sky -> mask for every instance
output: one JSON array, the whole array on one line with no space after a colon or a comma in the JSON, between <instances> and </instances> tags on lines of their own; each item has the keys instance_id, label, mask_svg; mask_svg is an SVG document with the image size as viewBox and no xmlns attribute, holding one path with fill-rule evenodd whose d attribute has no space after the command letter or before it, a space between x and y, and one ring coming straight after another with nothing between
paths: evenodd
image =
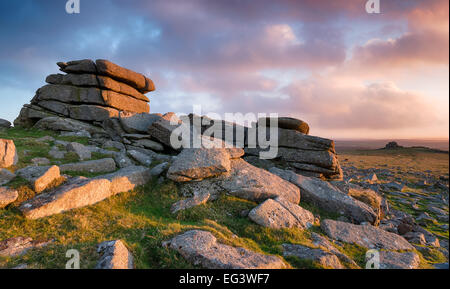
<instances>
[{"instance_id":1,"label":"sky","mask_svg":"<svg viewBox=\"0 0 450 289\"><path fill-rule=\"evenodd\" d=\"M191 113L194 105L201 105L203 113L277 113L281 116L296 117L309 123L311 134L335 139L356 138L392 138L449 139L449 0L380 0L380 13L368 14L365 8L366 0L337 0L329 1L307 0L200 0L80 0L80 14L66 14L66 0L0 0L0 117L13 121L24 104L29 102L38 88L44 85L46 76L59 71L56 62L80 59L107 59L127 68L140 72L153 79L157 90L149 93L151 112Z\"/></svg>"}]
</instances>

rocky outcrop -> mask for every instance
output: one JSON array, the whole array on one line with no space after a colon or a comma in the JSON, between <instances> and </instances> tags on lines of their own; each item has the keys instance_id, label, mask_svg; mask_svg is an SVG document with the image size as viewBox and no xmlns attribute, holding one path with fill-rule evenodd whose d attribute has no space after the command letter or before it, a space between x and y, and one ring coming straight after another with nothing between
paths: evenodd
<instances>
[{"instance_id":1,"label":"rocky outcrop","mask_svg":"<svg viewBox=\"0 0 450 289\"><path fill-rule=\"evenodd\" d=\"M186 259L195 265L199 265L208 269L281 269L287 267L279 257L257 253L246 249L222 244L218 242L214 235L209 232L197 230L192 230L177 236L163 245L177 251Z\"/></svg>"},{"instance_id":2,"label":"rocky outcrop","mask_svg":"<svg viewBox=\"0 0 450 289\"><path fill-rule=\"evenodd\" d=\"M8 122L10 121L4 119L0 119L0 129L7 129L11 127L11 122Z\"/></svg>"},{"instance_id":3,"label":"rocky outcrop","mask_svg":"<svg viewBox=\"0 0 450 289\"><path fill-rule=\"evenodd\" d=\"M115 240L113 241L106 241L98 245L97 251L101 256L95 268L96 269L134 269L134 259L132 255L121 240Z\"/></svg>"},{"instance_id":4,"label":"rocky outcrop","mask_svg":"<svg viewBox=\"0 0 450 289\"><path fill-rule=\"evenodd\" d=\"M357 225L328 219L321 222L321 229L331 238L340 241L359 245L366 248L374 249L397 250L413 250L414 248L411 244L402 237L396 234L385 231L371 225Z\"/></svg>"},{"instance_id":5,"label":"rocky outcrop","mask_svg":"<svg viewBox=\"0 0 450 289\"><path fill-rule=\"evenodd\" d=\"M18 160L18 156L14 142L12 140L0 139L0 168L7 168L17 164Z\"/></svg>"},{"instance_id":6,"label":"rocky outcrop","mask_svg":"<svg viewBox=\"0 0 450 289\"><path fill-rule=\"evenodd\" d=\"M100 127L102 122L114 118L118 120L120 112L134 113L149 113L149 99L143 94L155 90L153 82L143 75L119 66L106 60L79 60L81 61L59 62L60 70L68 74L52 74L45 79L48 84L38 89L30 104L23 107L19 116L14 122L15 126L29 127L35 125L39 120L51 117L58 117L85 122Z\"/></svg>"}]
</instances>

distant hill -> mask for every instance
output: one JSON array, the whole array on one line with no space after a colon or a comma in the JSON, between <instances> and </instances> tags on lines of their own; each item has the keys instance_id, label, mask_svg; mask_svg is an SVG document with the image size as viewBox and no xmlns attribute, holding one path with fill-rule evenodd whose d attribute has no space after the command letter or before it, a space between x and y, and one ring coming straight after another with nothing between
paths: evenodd
<instances>
[{"instance_id":1,"label":"distant hill","mask_svg":"<svg viewBox=\"0 0 450 289\"><path fill-rule=\"evenodd\" d=\"M386 144L387 144L393 141L391 140L382 139L378 140L367 140L362 139L358 140L335 140L335 145L338 152L354 150L373 150L383 148L385 148ZM449 148L449 140L397 140L396 142L400 147L427 150L431 152L448 152Z\"/></svg>"}]
</instances>

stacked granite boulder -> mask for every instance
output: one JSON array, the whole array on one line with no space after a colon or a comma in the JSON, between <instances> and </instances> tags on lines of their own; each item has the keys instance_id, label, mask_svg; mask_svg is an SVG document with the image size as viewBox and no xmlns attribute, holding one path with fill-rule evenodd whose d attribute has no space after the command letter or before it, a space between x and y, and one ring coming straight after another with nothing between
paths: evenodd
<instances>
[{"instance_id":1,"label":"stacked granite boulder","mask_svg":"<svg viewBox=\"0 0 450 289\"><path fill-rule=\"evenodd\" d=\"M335 149L335 145L333 140L323 138L309 135L309 125L305 122L301 120L287 117L277 117L277 124L278 136L276 149L277 153L276 157L269 162L267 168L270 168L274 163L284 168L288 168L300 174L308 176L337 180L342 179L343 175ZM258 135L261 133L266 136L267 141L270 139L269 131L270 118L260 119L250 127L245 127L234 123L221 120L214 120L204 116L200 117L192 114L189 117L191 122L201 124L201 128L196 129L203 134L213 132L215 137L225 140L226 135L228 131L232 132L233 140L233 145L245 149L246 160L250 162L254 159L257 163L261 164L259 157L261 152L270 150L271 148L262 149L258 143ZM220 123L221 131L213 131L218 122ZM253 146L250 140L252 136L256 136L256 142ZM198 118L196 122L194 118Z\"/></svg>"},{"instance_id":2,"label":"stacked granite boulder","mask_svg":"<svg viewBox=\"0 0 450 289\"><path fill-rule=\"evenodd\" d=\"M14 122L15 126L29 127L35 125L39 120L49 117L61 117L101 125L103 121L113 117L119 117L119 112L144 113L149 113L149 99L143 94L155 90L152 80L141 74L119 66L109 61L100 59L95 61L89 60L81 60L57 63L61 71L67 74L51 74L45 79L48 84L38 89L30 104L24 105L19 116Z\"/></svg>"}]
</instances>

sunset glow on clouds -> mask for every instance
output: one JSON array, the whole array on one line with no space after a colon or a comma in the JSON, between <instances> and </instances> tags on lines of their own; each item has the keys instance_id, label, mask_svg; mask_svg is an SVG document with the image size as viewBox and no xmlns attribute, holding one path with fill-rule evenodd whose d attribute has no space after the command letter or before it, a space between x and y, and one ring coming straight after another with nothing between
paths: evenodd
<instances>
[{"instance_id":1,"label":"sunset glow on clouds","mask_svg":"<svg viewBox=\"0 0 450 289\"><path fill-rule=\"evenodd\" d=\"M18 114L21 106L34 96L34 91L42 85L46 75L57 72L56 62L84 58L106 58L131 69L145 73L154 80L158 91L149 94L152 112L192 112L192 104L202 104L204 112L273 112L300 118L311 124L311 134L334 138L448 138L449 106L449 29L448 0L381 0L381 14L366 14L364 0L307 1L236 1L187 0L133 1L81 1L81 14L68 16L64 11L65 1L31 1L1 1L0 31L2 38L0 53L0 98L9 105L0 107L0 118L14 119Z\"/></svg>"}]
</instances>

